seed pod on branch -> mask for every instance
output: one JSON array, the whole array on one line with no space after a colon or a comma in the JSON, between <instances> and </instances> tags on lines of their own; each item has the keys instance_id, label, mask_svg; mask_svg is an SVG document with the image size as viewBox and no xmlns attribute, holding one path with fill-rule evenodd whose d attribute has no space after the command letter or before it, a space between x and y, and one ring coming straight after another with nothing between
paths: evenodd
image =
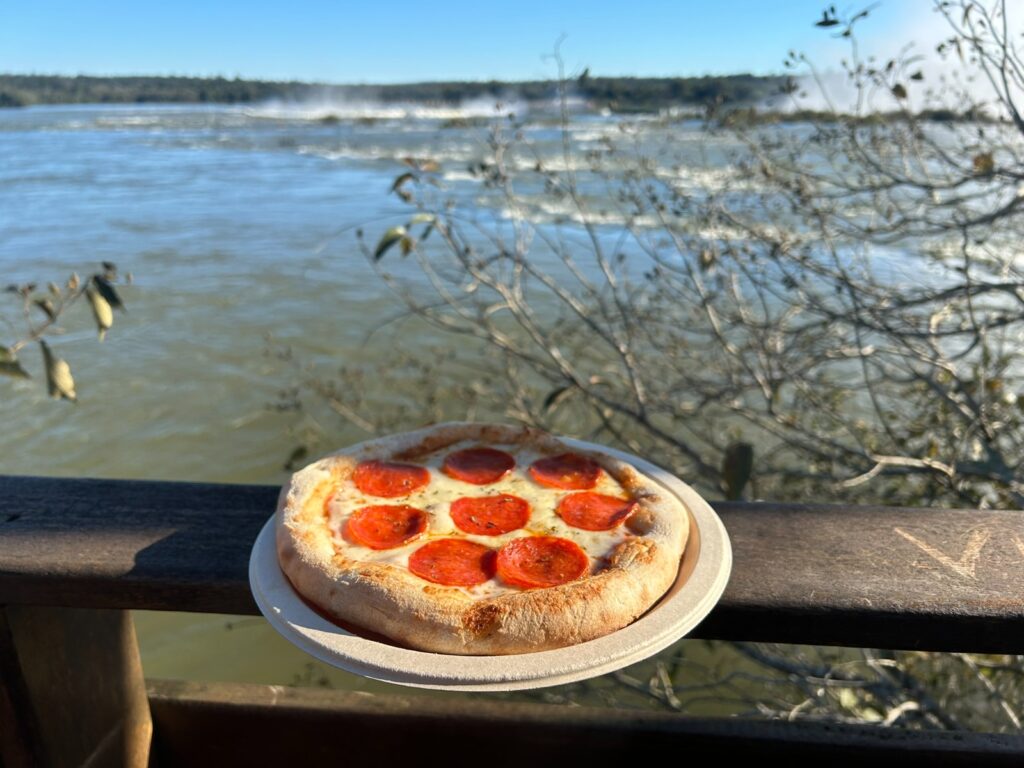
<instances>
[{"instance_id":1,"label":"seed pod on branch","mask_svg":"<svg viewBox=\"0 0 1024 768\"><path fill-rule=\"evenodd\" d=\"M10 376L16 378L30 378L30 374L23 368L14 351L11 349L0 347L0 375Z\"/></svg>"},{"instance_id":2,"label":"seed pod on branch","mask_svg":"<svg viewBox=\"0 0 1024 768\"><path fill-rule=\"evenodd\" d=\"M49 394L54 399L66 399L72 402L77 402L77 395L75 389L75 384L68 363L55 355L44 339L39 341L42 350Z\"/></svg>"},{"instance_id":3,"label":"seed pod on branch","mask_svg":"<svg viewBox=\"0 0 1024 768\"><path fill-rule=\"evenodd\" d=\"M127 311L119 295L110 282L102 275L97 274L92 276L92 283L95 288L110 306L112 308Z\"/></svg>"},{"instance_id":4,"label":"seed pod on branch","mask_svg":"<svg viewBox=\"0 0 1024 768\"><path fill-rule=\"evenodd\" d=\"M91 284L86 290L98 331L99 340L103 341L107 331L112 327L113 315L111 305L101 293L94 287Z\"/></svg>"}]
</instances>

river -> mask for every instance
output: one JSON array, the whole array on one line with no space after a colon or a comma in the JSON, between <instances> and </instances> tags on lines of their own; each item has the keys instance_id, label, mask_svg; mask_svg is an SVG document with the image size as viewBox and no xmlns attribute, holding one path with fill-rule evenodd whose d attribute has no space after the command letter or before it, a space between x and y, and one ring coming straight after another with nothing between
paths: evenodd
<instances>
[{"instance_id":1,"label":"river","mask_svg":"<svg viewBox=\"0 0 1024 768\"><path fill-rule=\"evenodd\" d=\"M339 447L365 436L340 420L304 422L308 417L274 407L295 380L295 369L275 351L287 346L302 364L329 368L345 362L388 366L391 347L366 342L367 334L395 317L396 302L357 247L354 230L363 226L370 237L407 218L410 209L389 191L395 178L410 168L404 158L431 158L441 163L438 178L450 195L474 200L481 186L469 169L488 156L489 108L448 109L272 105L260 107L68 106L0 110L0 265L5 283L65 281L73 271L87 276L107 260L118 265L127 312L118 314L105 342L99 343L85 304L72 310L50 343L70 363L78 384L78 405L47 399L39 356L31 346L22 353L32 380L0 379L0 416L4 423L0 472L16 474L279 484L290 453L314 427L320 448ZM314 663L257 618L141 612L135 618L146 674L155 677L319 685L378 691L390 687ZM691 150L692 165L676 165L671 172L697 189L724 182L727 141L710 142L693 122L659 124L652 140ZM569 125L574 153L598 151L611 139L630 138L631 121L611 117L575 116ZM560 132L549 116L527 117L519 129L545 166L566 168ZM526 181L521 188L535 222L556 222L568 212ZM24 331L16 297L4 294L4 340L13 341ZM445 343L423 326L410 325L411 344ZM496 222L509 214L498 205L485 204ZM695 643L689 654L704 654Z\"/></svg>"}]
</instances>

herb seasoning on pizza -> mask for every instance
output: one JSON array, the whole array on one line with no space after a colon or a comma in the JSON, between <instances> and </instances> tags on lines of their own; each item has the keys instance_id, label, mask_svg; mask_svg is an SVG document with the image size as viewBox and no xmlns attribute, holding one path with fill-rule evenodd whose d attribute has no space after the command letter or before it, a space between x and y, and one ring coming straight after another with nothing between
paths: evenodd
<instances>
[{"instance_id":1,"label":"herb seasoning on pizza","mask_svg":"<svg viewBox=\"0 0 1024 768\"><path fill-rule=\"evenodd\" d=\"M599 637L629 624L656 603L676 579L689 528L688 512L676 497L629 464L599 452L577 450L539 430L511 426L455 422L371 441L324 458L295 474L281 493L277 518L277 549L282 569L301 596L338 621L382 635L410 648L454 654L513 654L559 648Z\"/></svg>"}]
</instances>

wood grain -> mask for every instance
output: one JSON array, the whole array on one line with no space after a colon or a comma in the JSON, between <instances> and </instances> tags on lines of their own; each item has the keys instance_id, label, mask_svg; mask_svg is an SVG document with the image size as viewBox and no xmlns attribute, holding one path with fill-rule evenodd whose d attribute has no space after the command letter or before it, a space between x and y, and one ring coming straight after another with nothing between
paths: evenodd
<instances>
[{"instance_id":1,"label":"wood grain","mask_svg":"<svg viewBox=\"0 0 1024 768\"><path fill-rule=\"evenodd\" d=\"M133 623L127 611L25 606L8 606L0 610L0 629L9 638L2 659L5 687L16 681L18 692L9 730L19 743L0 741L4 763L70 768L77 766L143 768L149 764L152 724Z\"/></svg>"},{"instance_id":2,"label":"wood grain","mask_svg":"<svg viewBox=\"0 0 1024 768\"><path fill-rule=\"evenodd\" d=\"M779 759L790 765L857 766L965 766L1019 766L1024 759L1024 736L914 731L880 727L683 717L668 713L501 702L479 698L443 698L420 695L385 695L239 684L150 681L150 704L155 724L154 753L162 766L344 765L383 765L506 766L547 765L557 761L572 765L689 764L709 756L718 761L736 759L752 765L765 765Z\"/></svg>"},{"instance_id":3,"label":"wood grain","mask_svg":"<svg viewBox=\"0 0 1024 768\"><path fill-rule=\"evenodd\" d=\"M1020 653L1024 646L1024 513L1013 511L939 510L714 502L729 533L735 555L732 577L721 603L692 635L700 637L913 649ZM256 612L246 579L249 553L258 531L275 508L278 488L265 486L10 477L0 477L0 603L247 613Z\"/></svg>"}]
</instances>

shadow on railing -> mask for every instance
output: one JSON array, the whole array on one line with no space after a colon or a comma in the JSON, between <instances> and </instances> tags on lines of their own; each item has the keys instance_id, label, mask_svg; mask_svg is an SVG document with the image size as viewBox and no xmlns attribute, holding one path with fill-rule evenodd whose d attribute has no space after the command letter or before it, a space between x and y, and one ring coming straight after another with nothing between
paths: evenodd
<instances>
[{"instance_id":1,"label":"shadow on railing","mask_svg":"<svg viewBox=\"0 0 1024 768\"><path fill-rule=\"evenodd\" d=\"M663 714L463 700L283 689L277 686L152 682L146 689L128 608L256 614L246 576L251 543L276 505L277 488L264 486L0 477L0 738L2 766L71 765L257 765L335 760L381 763L444 760L445 765L545 763L563 751L575 761L611 762L673 749L682 758L706 751L729 757L802 757L835 764L1024 765L1024 738L978 734L918 733L875 728L688 718ZM913 649L1019 653L1024 646L1024 514L1012 512L714 503L730 534L734 556L733 576L720 604L693 635L700 637Z\"/></svg>"}]
</instances>

